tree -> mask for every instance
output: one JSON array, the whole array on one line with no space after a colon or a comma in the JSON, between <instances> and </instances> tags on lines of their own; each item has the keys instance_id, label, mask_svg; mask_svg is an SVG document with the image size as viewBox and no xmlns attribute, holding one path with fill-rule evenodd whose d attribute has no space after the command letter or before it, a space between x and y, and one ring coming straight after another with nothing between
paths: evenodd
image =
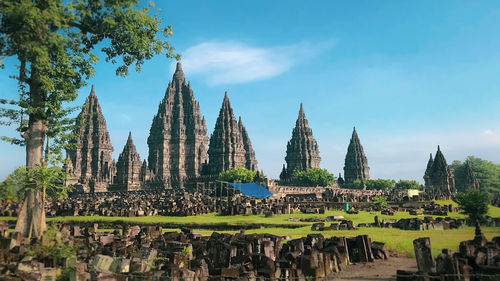
<instances>
[{"instance_id":1,"label":"tree","mask_svg":"<svg viewBox=\"0 0 500 281\"><path fill-rule=\"evenodd\" d=\"M400 180L394 185L394 189L402 190L415 189L420 189L421 186L417 181L413 180Z\"/></svg>"},{"instance_id":2,"label":"tree","mask_svg":"<svg viewBox=\"0 0 500 281\"><path fill-rule=\"evenodd\" d=\"M301 171L297 169L293 171L292 177L292 181L296 184L304 186L321 186L323 187L332 185L334 180L334 176L325 169L314 168L310 168L305 171Z\"/></svg>"},{"instance_id":3,"label":"tree","mask_svg":"<svg viewBox=\"0 0 500 281\"><path fill-rule=\"evenodd\" d=\"M388 203L387 202L387 198L384 196L374 196L372 200L369 205L379 208L383 208L387 207Z\"/></svg>"},{"instance_id":4,"label":"tree","mask_svg":"<svg viewBox=\"0 0 500 281\"><path fill-rule=\"evenodd\" d=\"M21 191L22 191L25 183L26 171L26 167L17 167L13 173L9 174L6 178L0 185L0 198L13 201L18 201L23 199L23 195Z\"/></svg>"},{"instance_id":5,"label":"tree","mask_svg":"<svg viewBox=\"0 0 500 281\"><path fill-rule=\"evenodd\" d=\"M475 190L471 190L466 193L457 193L454 200L460 207L462 213L466 214L473 223L480 222L484 219L488 211L489 197L488 193L480 191Z\"/></svg>"},{"instance_id":6,"label":"tree","mask_svg":"<svg viewBox=\"0 0 500 281\"><path fill-rule=\"evenodd\" d=\"M453 173L455 177L455 184L458 191L465 191L466 171L465 167L467 162L470 165L479 182L481 190L493 193L500 193L500 165L494 163L490 161L485 160L472 156L468 156L465 162L454 160L450 166Z\"/></svg>"},{"instance_id":7,"label":"tree","mask_svg":"<svg viewBox=\"0 0 500 281\"><path fill-rule=\"evenodd\" d=\"M43 154L49 152L48 138L57 136L63 141L64 124L69 121L64 116L72 110L65 108L65 104L76 99L78 89L85 85L85 80L94 75L94 65L99 60L94 52L97 47L105 54L105 60L116 64L121 57L120 65L116 69L116 75L126 76L131 65L139 72L144 62L157 54L164 54L169 58L174 56L172 48L166 38L172 35L172 26L163 27L158 15L151 14L149 8L138 8L138 0L90 0L86 1L38 0L29 1L5 0L0 3L0 57L15 57L19 63L19 73L15 77L19 86L19 100L0 100L4 107L0 109L3 124L9 125L17 123L21 138L3 138L14 144L24 145L26 149L26 166L28 170L48 167ZM23 205L19 214L16 229L23 237L33 236L40 238L45 228L45 218L42 188L33 181L27 189ZM0 67L4 66L0 60Z\"/></svg>"},{"instance_id":8,"label":"tree","mask_svg":"<svg viewBox=\"0 0 500 281\"><path fill-rule=\"evenodd\" d=\"M232 169L221 172L218 179L221 181L230 182L235 182L246 183L253 182L254 178L255 178L256 174L254 171L239 167Z\"/></svg>"}]
</instances>

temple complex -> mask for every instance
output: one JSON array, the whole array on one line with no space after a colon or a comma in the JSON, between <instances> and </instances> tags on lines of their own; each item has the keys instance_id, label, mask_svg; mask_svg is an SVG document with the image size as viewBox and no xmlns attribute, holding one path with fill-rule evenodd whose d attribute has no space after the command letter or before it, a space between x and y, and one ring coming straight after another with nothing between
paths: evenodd
<instances>
[{"instance_id":1,"label":"temple complex","mask_svg":"<svg viewBox=\"0 0 500 281\"><path fill-rule=\"evenodd\" d=\"M111 144L109 133L106 127L106 122L97 98L93 84L92 89L83 106L80 114L78 115L74 132L76 138L71 141L73 147L67 150L67 157L65 169L70 175L70 180L66 183L72 185L78 188L82 188L84 192L97 192L106 191L109 184L112 183L116 170L115 162L112 158L113 147Z\"/></svg>"},{"instance_id":2,"label":"temple complex","mask_svg":"<svg viewBox=\"0 0 500 281\"><path fill-rule=\"evenodd\" d=\"M286 157L285 155L286 167L284 165L280 176L280 180L285 181L289 181L295 169L303 171L312 168L319 168L321 159L319 155L319 150L318 145L314 137L305 115L302 104L300 104L299 112L295 127L292 132L292 136L290 140L287 144Z\"/></svg>"},{"instance_id":3,"label":"temple complex","mask_svg":"<svg viewBox=\"0 0 500 281\"><path fill-rule=\"evenodd\" d=\"M423 178L426 180L426 193L432 194L436 197L449 197L455 194L455 181L454 176L449 167L443 154L438 145L438 149L432 162L432 165L429 171L429 165L431 161L429 159L428 168Z\"/></svg>"},{"instance_id":4,"label":"temple complex","mask_svg":"<svg viewBox=\"0 0 500 281\"><path fill-rule=\"evenodd\" d=\"M245 129L242 123L236 121L228 96L226 91L223 101L215 126L214 130L210 138L210 143L208 151L209 158L207 174L212 175L217 175L221 172L230 169L241 167L257 171L257 164L251 144ZM244 140L243 134L244 132L246 140Z\"/></svg>"},{"instance_id":5,"label":"temple complex","mask_svg":"<svg viewBox=\"0 0 500 281\"><path fill-rule=\"evenodd\" d=\"M148 166L152 176L151 181L157 186L169 187L172 186L182 186L186 178L194 178L199 176L203 167L207 160L207 151L208 139L205 118L201 115L199 103L195 99L190 84L186 82L181 63L179 61L172 79L168 86L165 96L159 105L157 114L154 116L147 142L149 147Z\"/></svg>"},{"instance_id":6,"label":"temple complex","mask_svg":"<svg viewBox=\"0 0 500 281\"><path fill-rule=\"evenodd\" d=\"M350 142L345 159L344 172L344 181L346 185L352 184L356 180L361 180L362 182L370 178L369 173L369 168L367 159L355 128L354 127Z\"/></svg>"},{"instance_id":7,"label":"temple complex","mask_svg":"<svg viewBox=\"0 0 500 281\"><path fill-rule=\"evenodd\" d=\"M117 171L114 182L114 186L119 190L126 191L137 190L141 188L141 180L140 176L142 164L140 157L136 150L135 146L132 139L131 133L130 132L127 141L121 154L120 154L116 165Z\"/></svg>"}]
</instances>

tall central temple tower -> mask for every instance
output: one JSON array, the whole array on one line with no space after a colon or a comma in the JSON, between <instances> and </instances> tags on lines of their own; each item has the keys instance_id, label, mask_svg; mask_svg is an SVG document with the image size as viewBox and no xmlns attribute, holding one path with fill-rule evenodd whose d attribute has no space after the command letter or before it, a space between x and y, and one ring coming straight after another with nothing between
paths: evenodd
<instances>
[{"instance_id":1,"label":"tall central temple tower","mask_svg":"<svg viewBox=\"0 0 500 281\"><path fill-rule=\"evenodd\" d=\"M291 178L294 169L305 170L312 168L319 168L321 159L319 155L319 150L318 145L314 137L305 115L302 104L301 103L298 116L295 127L292 132L292 137L287 144L286 157L285 156L286 168L284 166L280 176L280 180L287 180Z\"/></svg>"},{"instance_id":2,"label":"tall central temple tower","mask_svg":"<svg viewBox=\"0 0 500 281\"><path fill-rule=\"evenodd\" d=\"M176 69L171 82L169 82L165 96L159 105L157 114L154 116L150 131L150 135L147 141L149 149L149 154L148 158L149 168L153 175L152 181L156 186L160 185L165 187L176 186L182 186L185 179L199 176L203 165L207 160L207 151L208 139L205 118L201 115L199 104L195 99L190 84L186 82L181 63L178 61Z\"/></svg>"}]
</instances>

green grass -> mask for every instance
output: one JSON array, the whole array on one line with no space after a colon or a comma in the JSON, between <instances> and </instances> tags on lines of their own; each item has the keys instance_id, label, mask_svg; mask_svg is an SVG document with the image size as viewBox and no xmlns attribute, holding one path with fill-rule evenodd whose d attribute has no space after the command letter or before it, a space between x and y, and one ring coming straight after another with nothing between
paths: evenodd
<instances>
[{"instance_id":1,"label":"green grass","mask_svg":"<svg viewBox=\"0 0 500 281\"><path fill-rule=\"evenodd\" d=\"M386 243L388 249L395 253L410 256L414 256L412 241L420 237L430 237L434 255L439 254L442 248L458 250L459 242L472 239L474 235L474 228L470 227L459 229L440 231L436 230L420 231L407 231L398 229L378 228L359 228L355 230L333 230L318 232L310 229L313 222L293 222L288 219L292 217L309 218L313 217L324 218L328 216L340 215L353 221L355 225L359 223L373 223L376 214L380 220L387 219L397 219L414 217L405 212L397 212L394 216L382 215L378 212L370 212L362 211L357 214L347 214L343 211L327 211L323 215L298 213L268 217L257 215L220 216L213 213L196 216L178 217L159 216L139 217L111 217L89 216L47 218L48 222L66 222L70 221L83 222L107 222L122 221L134 224L156 224L160 223L164 225L164 231L179 231L176 225L190 225L194 227L193 231L205 235L209 235L215 231L209 228L217 225L226 224L232 226L234 230L253 224L257 228L246 230L246 233L267 233L294 238L302 237L312 233L320 233L327 237L334 236L345 236L350 237L365 234L370 236L372 240ZM500 228L484 227L483 232L489 240L495 236L500 236ZM489 206L489 216L500 217L500 208ZM465 215L457 213L448 213L451 218L465 218ZM0 217L0 220L16 221L16 217ZM240 232L238 230L219 232L232 233ZM113 231L110 229L102 229L102 231ZM174 224L170 228L167 224ZM295 226L291 228L285 226Z\"/></svg>"}]
</instances>

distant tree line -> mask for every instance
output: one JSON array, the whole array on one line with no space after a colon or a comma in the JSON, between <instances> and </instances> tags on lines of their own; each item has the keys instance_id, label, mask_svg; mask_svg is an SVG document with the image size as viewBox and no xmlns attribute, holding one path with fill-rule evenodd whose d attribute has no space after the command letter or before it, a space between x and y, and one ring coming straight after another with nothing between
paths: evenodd
<instances>
[{"instance_id":1,"label":"distant tree line","mask_svg":"<svg viewBox=\"0 0 500 281\"><path fill-rule=\"evenodd\" d=\"M469 163L480 184L480 190L485 191L489 193L496 194L500 194L500 165L483 159L472 156L470 156L463 162L457 160L453 161L450 167L455 177L455 183L456 189L460 192L466 191L465 182L466 163Z\"/></svg>"}]
</instances>

